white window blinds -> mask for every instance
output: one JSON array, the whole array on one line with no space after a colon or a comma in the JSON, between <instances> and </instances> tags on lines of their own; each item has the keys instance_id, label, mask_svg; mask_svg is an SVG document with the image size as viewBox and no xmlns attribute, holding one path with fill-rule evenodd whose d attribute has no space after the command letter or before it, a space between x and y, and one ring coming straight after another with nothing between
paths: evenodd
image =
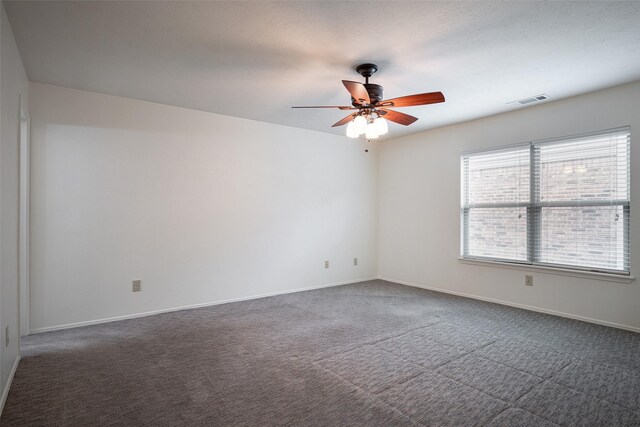
<instances>
[{"instance_id":1,"label":"white window blinds","mask_svg":"<svg viewBox=\"0 0 640 427\"><path fill-rule=\"evenodd\" d=\"M629 260L630 174L630 131L628 127L591 134L549 141L542 141L503 149L461 155L462 184L461 195L462 239L462 257L566 267L629 274Z\"/></svg>"},{"instance_id":2,"label":"white window blinds","mask_svg":"<svg viewBox=\"0 0 640 427\"><path fill-rule=\"evenodd\" d=\"M527 260L527 207L530 201L530 162L529 145L495 151L485 152L463 157L463 221L465 241L463 255L476 257L509 260Z\"/></svg>"}]
</instances>

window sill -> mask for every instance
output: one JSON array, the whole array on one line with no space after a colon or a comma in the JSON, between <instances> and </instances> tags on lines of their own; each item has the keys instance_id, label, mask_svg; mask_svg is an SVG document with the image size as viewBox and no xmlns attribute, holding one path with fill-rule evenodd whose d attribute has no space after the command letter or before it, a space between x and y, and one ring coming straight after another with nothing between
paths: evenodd
<instances>
[{"instance_id":1,"label":"window sill","mask_svg":"<svg viewBox=\"0 0 640 427\"><path fill-rule=\"evenodd\" d=\"M583 271L543 266L519 264L499 261L480 260L474 259L458 258L458 261L463 264L475 265L499 268L504 268L528 271L537 271L544 274L552 274L566 276L576 277L594 280L598 280L629 284L635 280L635 276L630 276L607 273Z\"/></svg>"}]
</instances>

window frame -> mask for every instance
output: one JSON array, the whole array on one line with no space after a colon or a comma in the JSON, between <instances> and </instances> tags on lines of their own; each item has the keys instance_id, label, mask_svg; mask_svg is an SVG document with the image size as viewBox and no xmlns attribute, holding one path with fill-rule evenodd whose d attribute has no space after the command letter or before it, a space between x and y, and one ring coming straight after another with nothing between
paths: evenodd
<instances>
[{"instance_id":1,"label":"window frame","mask_svg":"<svg viewBox=\"0 0 640 427\"><path fill-rule=\"evenodd\" d=\"M467 151L460 154L460 231L460 261L476 262L500 265L510 265L526 267L537 267L542 269L602 275L624 276L631 277L631 258L630 254L631 232L630 228L631 186L631 171L629 167L628 186L628 198L623 200L593 200L541 202L538 176L541 172L539 161L540 156L535 153L540 150L540 145L557 142L568 142L572 140L622 132L628 132L628 161L630 167L631 157L630 126L620 127L581 134L508 145L492 148ZM575 265L544 262L536 260L536 253L540 248L542 241L540 234L542 230L542 209L552 207L569 208L578 206L583 207L621 206L623 213L623 260L628 260L627 264L628 270L618 270ZM529 202L482 203L470 204L464 202L469 200L469 187L465 181L465 175L468 179L468 163L464 163L469 156L484 153L497 153L516 149L528 147L529 155ZM491 257L472 255L468 255L469 243L469 229L468 218L471 209L484 208L522 208L526 208L526 256L526 260L507 259L498 257Z\"/></svg>"}]
</instances>

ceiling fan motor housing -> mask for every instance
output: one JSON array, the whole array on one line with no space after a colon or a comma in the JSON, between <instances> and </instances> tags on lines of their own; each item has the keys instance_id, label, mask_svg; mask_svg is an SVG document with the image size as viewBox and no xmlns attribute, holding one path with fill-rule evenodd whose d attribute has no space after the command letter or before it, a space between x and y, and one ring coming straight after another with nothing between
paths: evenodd
<instances>
[{"instance_id":1,"label":"ceiling fan motor housing","mask_svg":"<svg viewBox=\"0 0 640 427\"><path fill-rule=\"evenodd\" d=\"M365 83L364 85L369 95L370 100L372 105L373 105L383 100L383 87L380 85L369 83ZM351 98L353 106L360 106L360 103L356 101L352 96Z\"/></svg>"},{"instance_id":2,"label":"ceiling fan motor housing","mask_svg":"<svg viewBox=\"0 0 640 427\"><path fill-rule=\"evenodd\" d=\"M371 102L371 104L375 104L383 100L383 87L380 85L368 83L365 83L364 85L369 95Z\"/></svg>"}]
</instances>

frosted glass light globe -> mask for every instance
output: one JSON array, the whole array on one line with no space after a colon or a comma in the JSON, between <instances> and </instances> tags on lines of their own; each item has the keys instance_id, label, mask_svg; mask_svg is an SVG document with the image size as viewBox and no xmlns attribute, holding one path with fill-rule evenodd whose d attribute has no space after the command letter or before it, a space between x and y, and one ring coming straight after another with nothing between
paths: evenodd
<instances>
[{"instance_id":1,"label":"frosted glass light globe","mask_svg":"<svg viewBox=\"0 0 640 427\"><path fill-rule=\"evenodd\" d=\"M367 125L366 129L366 133L365 135L367 139L377 139L379 136L376 127L373 123Z\"/></svg>"},{"instance_id":2,"label":"frosted glass light globe","mask_svg":"<svg viewBox=\"0 0 640 427\"><path fill-rule=\"evenodd\" d=\"M382 118L383 117L379 117L375 119L373 123L377 132L378 135L383 135L388 133L388 125L386 119Z\"/></svg>"},{"instance_id":3,"label":"frosted glass light globe","mask_svg":"<svg viewBox=\"0 0 640 427\"><path fill-rule=\"evenodd\" d=\"M358 116L353 120L355 130L357 131L359 135L364 133L366 132L367 124L367 119L363 116Z\"/></svg>"},{"instance_id":4,"label":"frosted glass light globe","mask_svg":"<svg viewBox=\"0 0 640 427\"><path fill-rule=\"evenodd\" d=\"M358 138L359 134L356 130L354 121L352 121L348 123L346 130L346 136L350 138Z\"/></svg>"}]
</instances>

